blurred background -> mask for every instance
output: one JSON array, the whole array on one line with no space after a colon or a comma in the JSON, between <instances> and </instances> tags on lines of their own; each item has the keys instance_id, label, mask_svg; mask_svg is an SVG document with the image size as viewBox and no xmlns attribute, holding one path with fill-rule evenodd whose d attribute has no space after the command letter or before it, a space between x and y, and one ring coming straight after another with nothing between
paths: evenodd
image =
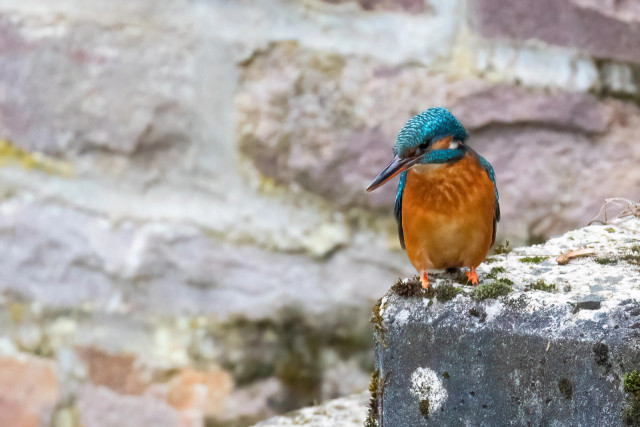
<instances>
[{"instance_id":1,"label":"blurred background","mask_svg":"<svg viewBox=\"0 0 640 427\"><path fill-rule=\"evenodd\" d=\"M553 235L585 224L596 215L605 197L640 198L640 7L635 0L546 0L507 2L499 0L3 0L0 6L0 332L0 426L245 426L268 416L365 389L372 367L370 307L397 278L415 274L398 243L392 212L394 184L366 196L364 188L389 160L396 133L410 116L437 104L449 107L471 133L470 143L495 166L503 215L497 242L511 241L511 246L540 242Z\"/></svg>"}]
</instances>

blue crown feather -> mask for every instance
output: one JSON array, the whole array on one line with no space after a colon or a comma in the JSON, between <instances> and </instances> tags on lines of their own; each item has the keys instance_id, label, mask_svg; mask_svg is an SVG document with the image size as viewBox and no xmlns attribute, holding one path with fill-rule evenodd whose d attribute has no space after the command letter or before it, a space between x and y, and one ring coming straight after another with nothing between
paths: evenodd
<instances>
[{"instance_id":1,"label":"blue crown feather","mask_svg":"<svg viewBox=\"0 0 640 427\"><path fill-rule=\"evenodd\" d=\"M403 127L398 134L393 149L395 156L406 150L426 142L432 142L449 135L453 136L454 140L465 141L467 138L467 134L464 128L456 118L445 107L433 107L411 118Z\"/></svg>"}]
</instances>

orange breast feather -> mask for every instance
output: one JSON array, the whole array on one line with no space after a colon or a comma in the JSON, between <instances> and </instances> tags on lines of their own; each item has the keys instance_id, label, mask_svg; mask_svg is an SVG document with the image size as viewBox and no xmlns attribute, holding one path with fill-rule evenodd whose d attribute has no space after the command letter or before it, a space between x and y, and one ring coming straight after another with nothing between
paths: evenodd
<instances>
[{"instance_id":1,"label":"orange breast feather","mask_svg":"<svg viewBox=\"0 0 640 427\"><path fill-rule=\"evenodd\" d=\"M476 267L484 260L492 242L495 201L493 185L483 168L479 165L477 159L468 154L463 159L451 165L416 165L409 171L403 195L402 214L402 223L407 254L412 264L418 271L456 267Z\"/></svg>"}]
</instances>

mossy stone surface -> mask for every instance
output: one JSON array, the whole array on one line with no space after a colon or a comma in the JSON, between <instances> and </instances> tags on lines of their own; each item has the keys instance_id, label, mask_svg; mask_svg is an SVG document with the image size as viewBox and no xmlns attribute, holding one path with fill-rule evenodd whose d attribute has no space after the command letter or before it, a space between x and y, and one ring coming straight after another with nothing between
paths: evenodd
<instances>
[{"instance_id":1,"label":"mossy stone surface","mask_svg":"<svg viewBox=\"0 0 640 427\"><path fill-rule=\"evenodd\" d=\"M640 228L640 220L630 220L610 234L603 226L588 227L528 248L518 248L497 257L498 261L477 267L480 284L476 286L459 286L451 275L429 275L435 298L423 296L403 297L394 292L387 293L379 314L385 329L385 347L376 343L376 366L389 380L384 387L384 405L381 411L386 426L471 425L594 425L594 419L600 425L640 425L640 354L637 349L640 332L640 272L634 259L640 256L640 245L635 244ZM558 265L551 254L562 254L588 245L594 249L595 257L572 258L566 265ZM442 304L438 297L439 290L457 289L455 297ZM598 262L597 259L616 259L620 262Z\"/></svg>"},{"instance_id":2,"label":"mossy stone surface","mask_svg":"<svg viewBox=\"0 0 640 427\"><path fill-rule=\"evenodd\" d=\"M498 279L492 282L487 283L479 285L472 291L471 296L474 300L481 301L488 299L494 299L503 296L508 295L512 291L512 287L507 281Z\"/></svg>"},{"instance_id":3,"label":"mossy stone surface","mask_svg":"<svg viewBox=\"0 0 640 427\"><path fill-rule=\"evenodd\" d=\"M548 259L548 257L546 256L526 256L528 257L523 257L518 260L522 263L535 264L539 264L544 261Z\"/></svg>"},{"instance_id":4,"label":"mossy stone surface","mask_svg":"<svg viewBox=\"0 0 640 427\"><path fill-rule=\"evenodd\" d=\"M547 292L555 292L557 289L556 285L552 283L548 283L541 279L531 284L530 284L525 287L525 290L537 290Z\"/></svg>"},{"instance_id":5,"label":"mossy stone surface","mask_svg":"<svg viewBox=\"0 0 640 427\"><path fill-rule=\"evenodd\" d=\"M634 369L633 371L625 373L623 378L624 391L638 395L640 398L640 371Z\"/></svg>"}]
</instances>

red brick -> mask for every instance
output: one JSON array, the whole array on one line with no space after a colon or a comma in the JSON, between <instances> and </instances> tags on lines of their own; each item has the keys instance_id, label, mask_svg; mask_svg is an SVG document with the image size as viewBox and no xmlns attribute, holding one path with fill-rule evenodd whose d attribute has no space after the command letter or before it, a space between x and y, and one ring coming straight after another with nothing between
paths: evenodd
<instances>
[{"instance_id":1,"label":"red brick","mask_svg":"<svg viewBox=\"0 0 640 427\"><path fill-rule=\"evenodd\" d=\"M29 356L21 356L20 359L3 357L0 358L0 426L23 427L34 427L39 425L41 420L48 420L59 396L58 380L54 371L53 365L50 361Z\"/></svg>"}]
</instances>

